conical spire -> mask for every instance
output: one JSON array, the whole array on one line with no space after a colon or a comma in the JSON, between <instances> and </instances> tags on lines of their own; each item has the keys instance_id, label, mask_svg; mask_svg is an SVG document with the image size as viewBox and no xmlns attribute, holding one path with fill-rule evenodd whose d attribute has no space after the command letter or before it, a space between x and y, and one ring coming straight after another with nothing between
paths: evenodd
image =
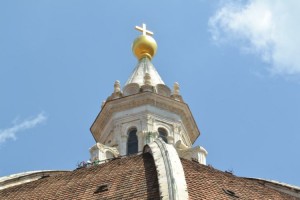
<instances>
[{"instance_id":1,"label":"conical spire","mask_svg":"<svg viewBox=\"0 0 300 200\"><path fill-rule=\"evenodd\" d=\"M156 86L154 85L160 84L164 84L163 80L162 79L155 68L151 62L148 57L145 57L140 60L139 61L137 65L134 69L131 75L127 81L125 85L132 83L136 83L140 85L140 86L144 84L144 78L147 72L150 75L151 79L151 85Z\"/></svg>"},{"instance_id":2,"label":"conical spire","mask_svg":"<svg viewBox=\"0 0 300 200\"><path fill-rule=\"evenodd\" d=\"M155 54L157 49L157 45L155 41L151 35L153 35L153 32L147 30L145 24L141 27L136 26L135 28L143 33L141 35L135 39L132 46L132 50L138 60L138 63L125 85L131 84L132 83L136 83L140 85L144 85L144 80L145 76L149 77L150 75L151 83L150 85L156 86L158 84L164 84L164 83L157 71L151 62L151 60Z\"/></svg>"}]
</instances>

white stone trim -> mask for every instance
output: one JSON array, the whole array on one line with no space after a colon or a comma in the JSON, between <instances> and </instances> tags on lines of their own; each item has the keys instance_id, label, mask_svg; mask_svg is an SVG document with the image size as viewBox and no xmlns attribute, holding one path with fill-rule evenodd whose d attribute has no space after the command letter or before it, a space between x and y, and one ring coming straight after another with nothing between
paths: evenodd
<instances>
[{"instance_id":1,"label":"white stone trim","mask_svg":"<svg viewBox=\"0 0 300 200\"><path fill-rule=\"evenodd\" d=\"M160 198L163 200L185 200L189 199L188 195L187 186L186 182L183 168L179 157L173 145L167 144L161 139L157 139L144 147L144 152L150 152L153 156L157 172L159 186L160 194Z\"/></svg>"},{"instance_id":2,"label":"white stone trim","mask_svg":"<svg viewBox=\"0 0 300 200\"><path fill-rule=\"evenodd\" d=\"M31 171L14 174L8 176L0 177L0 190L1 190L15 186L27 183L41 179L43 177L53 176L57 175L61 173L70 172L69 170L40 170L36 171Z\"/></svg>"},{"instance_id":3,"label":"white stone trim","mask_svg":"<svg viewBox=\"0 0 300 200\"><path fill-rule=\"evenodd\" d=\"M101 162L107 159L114 158L118 157L120 155L117 149L118 148L110 147L100 143L97 143L91 147L89 151L90 151L90 161L95 161L97 160ZM110 155L112 156L107 156Z\"/></svg>"},{"instance_id":4,"label":"white stone trim","mask_svg":"<svg viewBox=\"0 0 300 200\"><path fill-rule=\"evenodd\" d=\"M155 127L155 128L157 132L159 128L165 129L167 134L167 136L171 135L172 131L172 125L167 122L159 120L156 120Z\"/></svg>"},{"instance_id":5,"label":"white stone trim","mask_svg":"<svg viewBox=\"0 0 300 200\"><path fill-rule=\"evenodd\" d=\"M189 147L185 145L180 140L176 142L175 147L180 158L182 158L187 159L192 161L196 161L201 164L206 165L206 159L208 152L202 147L198 145L198 146L193 147Z\"/></svg>"},{"instance_id":6,"label":"white stone trim","mask_svg":"<svg viewBox=\"0 0 300 200\"><path fill-rule=\"evenodd\" d=\"M192 146L192 144L200 134L199 130L187 104L179 102L167 97L150 92L143 92L137 94L112 100L108 100L97 117L90 129L97 143L98 142L105 143L106 137L110 132L112 127L110 125L112 121L115 122L119 121L120 118L130 118L130 116L136 116L136 114L143 112L152 113L159 116L159 118L164 118L167 116L171 121L172 126L174 122L180 124L182 132L176 134L183 134L187 137L183 140L188 146ZM176 143L176 137L174 136L174 137Z\"/></svg>"}]
</instances>

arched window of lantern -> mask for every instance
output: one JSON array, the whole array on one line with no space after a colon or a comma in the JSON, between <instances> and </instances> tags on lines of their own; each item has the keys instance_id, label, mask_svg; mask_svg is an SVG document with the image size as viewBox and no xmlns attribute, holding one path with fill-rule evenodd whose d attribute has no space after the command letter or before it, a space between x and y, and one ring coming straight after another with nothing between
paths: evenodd
<instances>
[{"instance_id":1,"label":"arched window of lantern","mask_svg":"<svg viewBox=\"0 0 300 200\"><path fill-rule=\"evenodd\" d=\"M127 152L128 156L130 154L134 154L138 152L138 144L137 129L135 128L130 128L132 129L129 129L128 133L127 148Z\"/></svg>"},{"instance_id":2,"label":"arched window of lantern","mask_svg":"<svg viewBox=\"0 0 300 200\"><path fill-rule=\"evenodd\" d=\"M158 128L159 137L164 141L167 143L168 143L167 135L168 136L166 129L162 128Z\"/></svg>"}]
</instances>

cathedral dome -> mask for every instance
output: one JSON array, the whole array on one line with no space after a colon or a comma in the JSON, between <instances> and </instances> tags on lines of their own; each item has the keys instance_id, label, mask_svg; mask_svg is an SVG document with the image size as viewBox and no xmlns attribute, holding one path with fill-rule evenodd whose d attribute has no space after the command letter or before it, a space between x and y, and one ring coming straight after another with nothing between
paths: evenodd
<instances>
[{"instance_id":1,"label":"cathedral dome","mask_svg":"<svg viewBox=\"0 0 300 200\"><path fill-rule=\"evenodd\" d=\"M116 81L114 85L114 91L103 106L90 129L96 142L90 150L91 158L86 162L79 163L78 168L72 171L36 171L12 175L5 177L0 177L0 199L18 200L23 199L41 199L54 200L77 199L104 199L109 200L122 199L126 200L133 199L191 200L200 199L210 200L221 199L253 199L300 200L300 187L262 179L238 177L229 172L223 172L206 165L207 150L199 146L195 142L200 133L188 105L184 103L179 92L179 84L175 83L172 93L162 80L151 61L157 50L157 44L151 36L154 33L146 29L146 25L135 28L143 33L133 43L132 49L135 55L139 59L137 65L122 91L120 87L120 82Z\"/></svg>"}]
</instances>

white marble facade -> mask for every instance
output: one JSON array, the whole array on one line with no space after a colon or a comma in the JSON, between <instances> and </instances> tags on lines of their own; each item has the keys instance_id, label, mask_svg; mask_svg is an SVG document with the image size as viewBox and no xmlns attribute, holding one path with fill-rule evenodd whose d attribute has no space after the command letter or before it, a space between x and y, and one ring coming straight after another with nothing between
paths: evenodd
<instances>
[{"instance_id":1,"label":"white marble facade","mask_svg":"<svg viewBox=\"0 0 300 200\"><path fill-rule=\"evenodd\" d=\"M96 159L103 160L118 156L123 156L128 154L128 149L127 145L129 132L135 128L138 141L138 146L137 151L142 152L145 145L149 144L159 137L159 130L163 130L165 134L164 138L167 143L173 145L179 154L184 158L197 161L206 165L206 157L207 153L203 147L191 147L200 134L196 123L188 106L183 100L180 94L179 88L179 84L175 82L173 92L164 83L149 59L145 58L140 60L136 68L122 89L119 81L115 82L113 92L101 106L101 110L95 121L91 127L91 131L98 145L93 146L90 151L92 160ZM108 153L114 148L118 153Z\"/></svg>"},{"instance_id":2,"label":"white marble facade","mask_svg":"<svg viewBox=\"0 0 300 200\"><path fill-rule=\"evenodd\" d=\"M164 129L167 134L168 144L174 144L179 140L187 146L192 146L191 142L187 136L186 138L186 131L180 119L176 114L161 110L149 105L143 106L120 112L114 114L111 120L110 124L107 128L103 130L102 136L99 142L111 147L116 147L120 153L120 155L127 155L127 142L128 132L133 128L137 129L138 142L138 151L142 151L144 146L158 137L158 129L160 128Z\"/></svg>"}]
</instances>

